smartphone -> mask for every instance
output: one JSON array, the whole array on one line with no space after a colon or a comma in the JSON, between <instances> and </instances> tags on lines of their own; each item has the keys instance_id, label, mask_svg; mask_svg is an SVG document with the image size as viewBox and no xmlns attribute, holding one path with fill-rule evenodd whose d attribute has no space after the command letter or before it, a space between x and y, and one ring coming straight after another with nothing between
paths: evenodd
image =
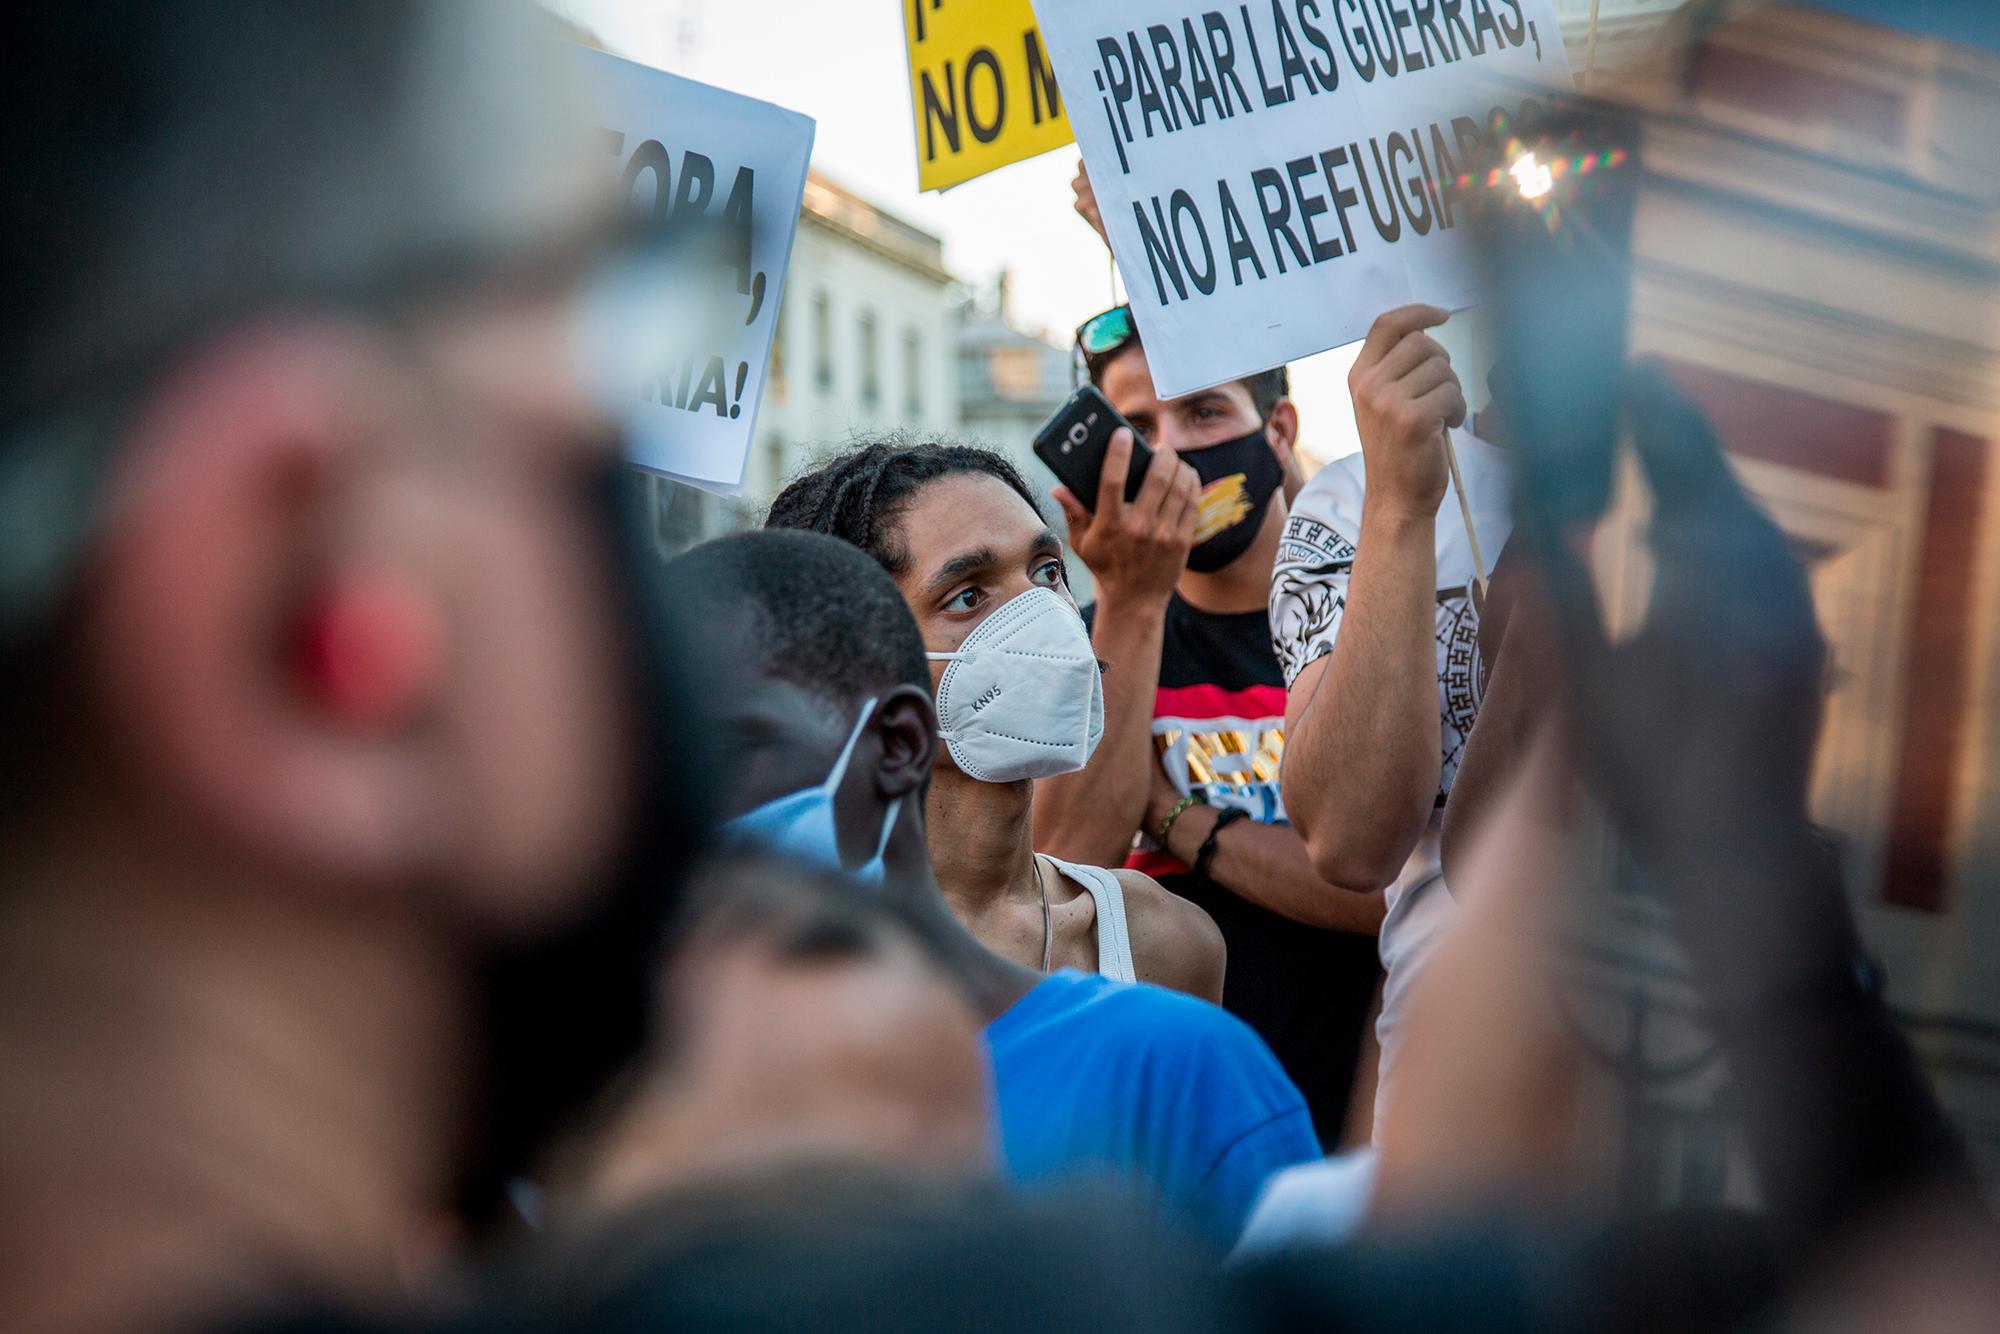
<instances>
[{"instance_id":1,"label":"smartphone","mask_svg":"<svg viewBox=\"0 0 2000 1334\"><path fill-rule=\"evenodd\" d=\"M1631 228L1641 169L1639 120L1631 108L1573 95L1539 105L1530 120L1489 126L1484 160L1469 175L1469 196L1495 312L1499 354L1494 381L1496 404L1516 450L1521 497L1555 532L1599 517L1609 502L1626 358L1631 278Z\"/></svg>"},{"instance_id":2,"label":"smartphone","mask_svg":"<svg viewBox=\"0 0 2000 1334\"><path fill-rule=\"evenodd\" d=\"M1076 390L1034 437L1033 450L1086 509L1094 510L1111 434L1120 427L1132 428L1095 386L1086 384ZM1153 454L1134 429L1132 454L1123 496L1128 503L1136 499Z\"/></svg>"}]
</instances>

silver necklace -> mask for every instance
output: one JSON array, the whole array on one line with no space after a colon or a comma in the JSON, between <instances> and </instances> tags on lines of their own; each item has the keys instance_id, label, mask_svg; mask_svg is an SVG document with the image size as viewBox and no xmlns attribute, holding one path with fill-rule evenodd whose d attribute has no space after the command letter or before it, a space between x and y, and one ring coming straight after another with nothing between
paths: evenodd
<instances>
[{"instance_id":1,"label":"silver necklace","mask_svg":"<svg viewBox=\"0 0 2000 1334\"><path fill-rule=\"evenodd\" d=\"M1046 974L1052 970L1052 950L1053 944L1051 911L1047 885L1039 855L1035 856L1033 862L1041 898L1041 903L1044 926L1044 949L1041 970Z\"/></svg>"}]
</instances>

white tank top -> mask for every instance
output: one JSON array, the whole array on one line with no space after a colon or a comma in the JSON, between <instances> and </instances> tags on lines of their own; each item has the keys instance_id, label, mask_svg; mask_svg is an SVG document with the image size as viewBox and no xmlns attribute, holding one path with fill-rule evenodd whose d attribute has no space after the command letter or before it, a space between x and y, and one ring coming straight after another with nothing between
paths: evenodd
<instances>
[{"instance_id":1,"label":"white tank top","mask_svg":"<svg viewBox=\"0 0 2000 1334\"><path fill-rule=\"evenodd\" d=\"M1072 864L1045 854L1039 854L1068 878L1086 888L1095 902L1098 973L1117 981L1132 982L1137 981L1130 945L1122 886L1112 872L1103 868Z\"/></svg>"}]
</instances>

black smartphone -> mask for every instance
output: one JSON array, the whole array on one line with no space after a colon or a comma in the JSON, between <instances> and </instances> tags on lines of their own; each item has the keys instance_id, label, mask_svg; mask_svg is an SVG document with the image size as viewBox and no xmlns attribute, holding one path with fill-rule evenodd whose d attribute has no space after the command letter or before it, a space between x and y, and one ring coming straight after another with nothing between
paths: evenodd
<instances>
[{"instance_id":1,"label":"black smartphone","mask_svg":"<svg viewBox=\"0 0 2000 1334\"><path fill-rule=\"evenodd\" d=\"M1076 390L1034 437L1033 450L1085 508L1094 510L1110 437L1118 427L1132 428L1095 386L1086 384ZM1128 504L1136 498L1153 454L1134 429L1132 454L1124 494Z\"/></svg>"},{"instance_id":2,"label":"black smartphone","mask_svg":"<svg viewBox=\"0 0 2000 1334\"><path fill-rule=\"evenodd\" d=\"M1485 158L1466 179L1495 313L1498 360L1493 385L1498 409L1519 458L1520 499L1556 531L1598 517L1608 505L1626 360L1631 277L1630 237L1640 171L1639 120L1631 108L1573 95L1524 108L1529 119L1488 125Z\"/></svg>"}]
</instances>

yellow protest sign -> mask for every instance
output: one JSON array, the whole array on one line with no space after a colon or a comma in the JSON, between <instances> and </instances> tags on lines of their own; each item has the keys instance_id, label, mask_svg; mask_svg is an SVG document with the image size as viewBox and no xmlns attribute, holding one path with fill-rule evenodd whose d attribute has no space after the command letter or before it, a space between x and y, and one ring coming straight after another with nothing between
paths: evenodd
<instances>
[{"instance_id":1,"label":"yellow protest sign","mask_svg":"<svg viewBox=\"0 0 2000 1334\"><path fill-rule=\"evenodd\" d=\"M940 190L1074 141L1029 0L903 0L912 94L920 190Z\"/></svg>"}]
</instances>

